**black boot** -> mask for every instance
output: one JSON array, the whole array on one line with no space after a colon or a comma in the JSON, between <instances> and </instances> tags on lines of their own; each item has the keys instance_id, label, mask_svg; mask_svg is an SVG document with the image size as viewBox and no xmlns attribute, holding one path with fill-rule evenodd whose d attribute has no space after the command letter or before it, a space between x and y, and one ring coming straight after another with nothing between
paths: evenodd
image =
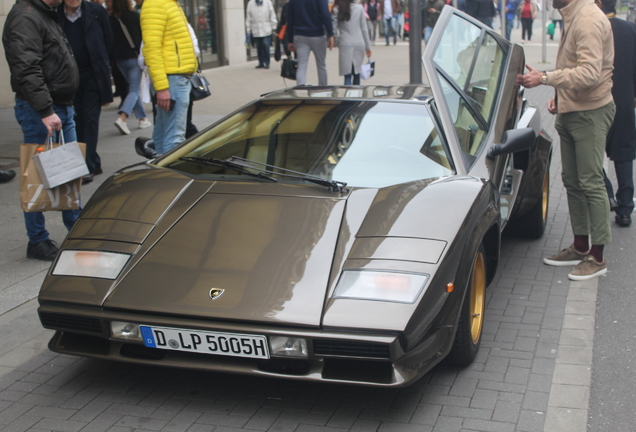
<instances>
[{"instance_id":1,"label":"black boot","mask_svg":"<svg viewBox=\"0 0 636 432\"><path fill-rule=\"evenodd\" d=\"M11 170L7 170L9 171L0 171L0 183L6 183L11 181L16 175L15 171Z\"/></svg>"},{"instance_id":2,"label":"black boot","mask_svg":"<svg viewBox=\"0 0 636 432\"><path fill-rule=\"evenodd\" d=\"M33 259L37 259L47 261L53 261L55 258L59 250L56 245L54 241L50 240L46 240L36 244L29 243L27 249L27 258Z\"/></svg>"}]
</instances>

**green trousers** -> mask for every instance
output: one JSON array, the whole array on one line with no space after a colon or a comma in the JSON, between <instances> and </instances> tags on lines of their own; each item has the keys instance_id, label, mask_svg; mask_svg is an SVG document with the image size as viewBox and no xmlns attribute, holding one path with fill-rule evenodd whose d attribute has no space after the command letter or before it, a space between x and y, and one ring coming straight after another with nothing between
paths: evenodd
<instances>
[{"instance_id":1,"label":"green trousers","mask_svg":"<svg viewBox=\"0 0 636 432\"><path fill-rule=\"evenodd\" d=\"M594 110L570 112L557 115L555 126L559 134L561 142L562 178L567 194L570 219L574 235L591 235L591 245L604 245L611 242L611 230L609 218L609 204L607 192L604 185L603 165L607 133L613 121L615 113L615 105L613 101L605 106Z\"/></svg>"}]
</instances>

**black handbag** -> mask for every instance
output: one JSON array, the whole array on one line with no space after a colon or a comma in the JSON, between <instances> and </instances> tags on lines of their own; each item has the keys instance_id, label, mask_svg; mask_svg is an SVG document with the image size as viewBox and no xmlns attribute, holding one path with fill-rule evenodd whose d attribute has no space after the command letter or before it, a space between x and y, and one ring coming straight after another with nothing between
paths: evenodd
<instances>
[{"instance_id":1,"label":"black handbag","mask_svg":"<svg viewBox=\"0 0 636 432\"><path fill-rule=\"evenodd\" d=\"M202 71L198 71L190 77L190 81L192 85L191 94L192 100L195 101L201 100L211 95L209 88L209 83L201 72Z\"/></svg>"},{"instance_id":2,"label":"black handbag","mask_svg":"<svg viewBox=\"0 0 636 432\"><path fill-rule=\"evenodd\" d=\"M298 65L298 61L289 57L286 57L283 61L281 68L281 77L292 80L296 80L296 73Z\"/></svg>"}]
</instances>

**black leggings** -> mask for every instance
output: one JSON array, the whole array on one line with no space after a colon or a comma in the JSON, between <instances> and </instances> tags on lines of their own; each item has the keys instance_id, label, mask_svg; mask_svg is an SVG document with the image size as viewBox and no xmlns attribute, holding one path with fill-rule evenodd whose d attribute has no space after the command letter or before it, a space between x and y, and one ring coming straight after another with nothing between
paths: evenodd
<instances>
[{"instance_id":1,"label":"black leggings","mask_svg":"<svg viewBox=\"0 0 636 432\"><path fill-rule=\"evenodd\" d=\"M522 26L522 40L526 40L526 33L527 35L527 40L530 41L531 40L533 19L531 18L523 18L522 16L521 20Z\"/></svg>"}]
</instances>

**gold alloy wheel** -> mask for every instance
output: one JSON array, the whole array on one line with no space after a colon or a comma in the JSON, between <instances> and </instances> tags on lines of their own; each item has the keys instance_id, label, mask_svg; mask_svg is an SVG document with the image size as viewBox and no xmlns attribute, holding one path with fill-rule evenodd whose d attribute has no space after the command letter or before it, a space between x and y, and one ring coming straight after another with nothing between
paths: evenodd
<instances>
[{"instance_id":1,"label":"gold alloy wheel","mask_svg":"<svg viewBox=\"0 0 636 432\"><path fill-rule=\"evenodd\" d=\"M471 315L470 322L470 328L473 345L479 342L482 330L483 324L485 305L486 276L485 261L483 253L479 251L475 259L471 284L470 303L470 311Z\"/></svg>"},{"instance_id":2,"label":"gold alloy wheel","mask_svg":"<svg viewBox=\"0 0 636 432\"><path fill-rule=\"evenodd\" d=\"M544 223L547 221L548 206L549 200L549 171L545 173L542 191L542 216Z\"/></svg>"}]
</instances>

